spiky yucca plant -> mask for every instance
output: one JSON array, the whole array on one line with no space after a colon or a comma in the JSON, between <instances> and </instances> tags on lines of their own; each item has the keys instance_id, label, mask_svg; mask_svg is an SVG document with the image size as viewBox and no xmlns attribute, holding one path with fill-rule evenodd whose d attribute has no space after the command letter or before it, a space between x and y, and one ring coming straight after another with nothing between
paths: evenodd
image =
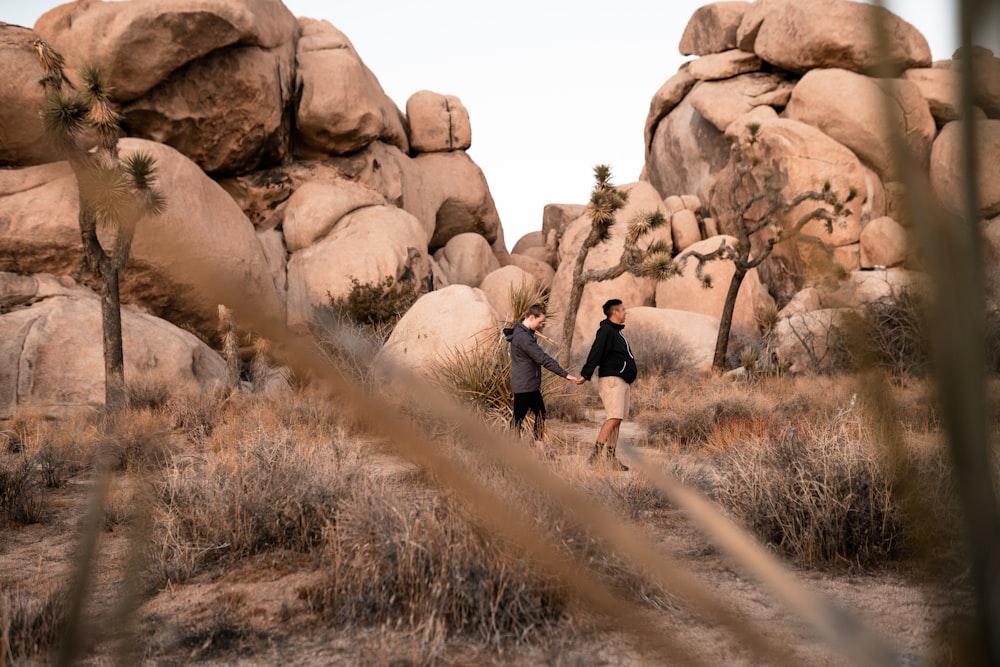
<instances>
[{"instance_id":1,"label":"spiky yucca plant","mask_svg":"<svg viewBox=\"0 0 1000 667\"><path fill-rule=\"evenodd\" d=\"M607 165L596 165L594 169L595 183L587 209L592 222L590 230L581 247L575 261L569 302L563 328L563 349L560 360L564 367L570 363L572 341L577 315L586 285L591 282L600 282L616 278L627 272L660 280L676 275L678 271L672 260L669 248L663 242L655 242L645 249L640 249L638 244L641 239L666 223L666 219L659 211L638 213L630 222L619 263L606 269L585 271L585 263L591 249L609 240L612 226L616 223L616 214L626 205L628 192L619 189L611 183L611 168Z\"/></svg>"},{"instance_id":2,"label":"spiky yucca plant","mask_svg":"<svg viewBox=\"0 0 1000 667\"><path fill-rule=\"evenodd\" d=\"M46 75L40 82L46 91L40 112L47 134L72 167L77 180L79 192L79 225L86 260L100 283L105 371L105 406L108 414L118 413L127 404L121 322L119 277L128 259L136 225L144 216L160 214L165 208L165 198L155 184L155 159L147 153L136 153L123 157L119 156L120 117L110 100L110 89L97 68L90 66L81 71L82 87L76 88L63 73L63 58L42 40L34 41L35 52ZM105 248L98 236L98 228L113 231L113 246Z\"/></svg>"}]
</instances>

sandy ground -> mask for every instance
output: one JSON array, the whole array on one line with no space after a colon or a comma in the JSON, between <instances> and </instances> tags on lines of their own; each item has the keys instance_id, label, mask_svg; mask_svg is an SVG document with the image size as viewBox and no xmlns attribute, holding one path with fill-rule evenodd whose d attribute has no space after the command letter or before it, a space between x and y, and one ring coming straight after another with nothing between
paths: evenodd
<instances>
[{"instance_id":1,"label":"sandy ground","mask_svg":"<svg viewBox=\"0 0 1000 667\"><path fill-rule=\"evenodd\" d=\"M627 634L610 630L598 631L572 624L537 645L508 648L501 653L487 652L473 642L451 641L441 646L432 638L411 636L384 628L336 630L319 623L296 594L299 588L322 575L300 556L273 553L220 576L204 576L159 592L141 606L137 620L147 656L144 664L283 665L418 665L432 643L443 665L531 665L576 666L665 664L662 660L647 657ZM797 576L881 635L896 650L901 665L944 664L926 660L942 620L959 611L955 598L941 593L939 587L917 583L904 565L868 572L856 571L826 572L796 570ZM790 653L785 664L842 665L855 664L813 635L803 622L742 573L732 568L677 511L667 510L646 519L653 528L654 541L738 613L764 630L768 643ZM55 491L51 522L0 531L0 588L35 595L55 588L72 569L77 547L77 528L86 502L88 483L84 478ZM688 648L689 656L666 664L684 664L693 659L707 665L754 665L763 662L727 631L680 607L648 613L650 621ZM121 530L103 533L93 617L103 619L116 598L126 544ZM551 424L563 434L561 456L585 456L595 424ZM85 662L96 665L112 664L107 641ZM387 474L405 474L409 464L389 459L383 461ZM624 431L623 442L641 441L641 435L633 424ZM564 445L568 442L581 442L577 452Z\"/></svg>"}]
</instances>

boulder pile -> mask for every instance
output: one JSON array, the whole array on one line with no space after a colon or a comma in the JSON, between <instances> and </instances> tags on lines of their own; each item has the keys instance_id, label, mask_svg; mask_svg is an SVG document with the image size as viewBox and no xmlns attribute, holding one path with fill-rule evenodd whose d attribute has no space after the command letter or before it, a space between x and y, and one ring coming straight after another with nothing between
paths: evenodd
<instances>
[{"instance_id":1,"label":"boulder pile","mask_svg":"<svg viewBox=\"0 0 1000 667\"><path fill-rule=\"evenodd\" d=\"M399 110L344 33L328 22L293 16L279 0L153 0L121 3L88 0L61 5L41 17L32 29L0 23L0 329L11 332L2 369L34 369L7 375L0 386L0 421L22 405L58 414L66 405L97 404L101 399L89 384L55 390L56 377L43 377L50 364L35 357L56 347L32 342L43 331L57 341L72 333L53 330L75 317L90 322L92 306L83 294L97 285L84 264L78 225L78 187L72 172L45 138L38 111L43 97L34 40L42 39L63 57L71 80L85 63L100 67L122 116L122 152L147 151L157 159L157 181L167 200L167 213L139 224L121 286L136 332L157 317L212 342L217 336L217 305L249 304L261 317L293 326L309 324L314 309L348 293L354 282L405 281L423 295L394 333L385 353L419 369L442 350L466 346L470 327L506 317L504 294L519 283L535 280L551 289L551 309L558 314L567 308L574 263L591 222L582 203L546 205L540 230L517 240L510 254L485 175L466 152L473 145L470 116L457 96L418 89ZM926 41L916 29L884 9L846 0L762 0L706 4L692 15L680 43L680 53L693 56L653 95L645 128L646 163L640 181L620 186L630 194L620 222L640 212L659 211L669 223L643 244L660 241L677 253L734 242L726 195L731 185L729 137L758 126L763 151L780 168L790 194L824 184L860 193L847 222L826 239L847 276L878 271L885 284L908 284L920 265L909 246L904 169L916 168L945 205L961 204L957 78L963 59L974 59L980 74L975 121L980 139L980 212L988 238L1000 238L1000 60L984 49L932 64ZM640 310L645 339L684 340L702 367L713 346L700 342L720 313L724 289L706 292L692 270L663 283L629 275L586 287L573 344L578 353L595 331L602 301L615 295L632 306L664 310L664 317ZM815 290L819 273L808 256L781 247L745 280L737 305L734 332L739 342L759 339L758 317L765 310L782 308L783 318L836 319L812 314L844 305ZM161 345L157 365L170 353L169 374L208 383L223 371L210 348L187 339ZM627 227L621 223L587 259L587 269L617 264ZM147 335L126 332L126 365L145 373L142 349L129 343ZM74 361L91 360L88 383L103 373L98 357L87 352ZM726 284L732 267L713 266L716 284ZM900 163L893 136L906 147L907 163ZM886 40L878 45L870 26L882 25ZM450 294L462 308L443 305Z\"/></svg>"}]
</instances>

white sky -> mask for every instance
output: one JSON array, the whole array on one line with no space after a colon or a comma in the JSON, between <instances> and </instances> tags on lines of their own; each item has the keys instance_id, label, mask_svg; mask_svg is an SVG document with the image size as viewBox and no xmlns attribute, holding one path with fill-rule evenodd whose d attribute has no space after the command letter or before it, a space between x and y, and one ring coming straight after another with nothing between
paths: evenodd
<instances>
[{"instance_id":1,"label":"white sky","mask_svg":"<svg viewBox=\"0 0 1000 667\"><path fill-rule=\"evenodd\" d=\"M651 97L685 60L677 48L688 19L705 0L531 0L508 0L502 3L477 3L466 0L398 0L335 2L324 0L284 0L295 16L325 19L346 34L387 93L404 112L407 98L422 88L459 97L470 113L473 142L469 154L484 172L500 216L508 249L524 234L541 229L543 206L548 203L586 203L592 184L592 167L600 162L611 165L616 184L638 180L644 160L643 129ZM920 30L928 40L934 59L949 59L959 42L954 14L955 0L895 0L884 4ZM0 0L0 20L31 27L40 14L63 2L48 0ZM977 40L1000 54L1000 24L989 22L990 33Z\"/></svg>"}]
</instances>

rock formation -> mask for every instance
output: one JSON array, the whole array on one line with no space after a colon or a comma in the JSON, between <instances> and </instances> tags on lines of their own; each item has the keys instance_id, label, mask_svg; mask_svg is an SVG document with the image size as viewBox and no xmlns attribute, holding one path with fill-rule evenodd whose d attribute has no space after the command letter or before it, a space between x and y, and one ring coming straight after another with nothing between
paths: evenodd
<instances>
[{"instance_id":1,"label":"rock formation","mask_svg":"<svg viewBox=\"0 0 1000 667\"><path fill-rule=\"evenodd\" d=\"M471 119L459 96L415 88L401 112L344 34L328 21L294 17L279 0L155 0L128 3L83 1L59 6L39 19L33 31L0 23L0 201L0 271L31 277L52 274L81 291L94 282L83 264L77 224L77 183L43 135L38 110L42 97L33 43L40 36L64 57L70 78L84 62L100 66L123 116L123 151L145 150L155 155L168 212L139 226L121 292L127 304L211 339L216 335L217 304L242 305L269 320L304 325L314 308L361 282L408 281L423 295L395 332L385 352L423 369L435 354L467 344L463 340L497 318L508 286L529 277L551 288L550 310L566 308L573 265L590 222L583 204L549 204L543 212L541 230L520 238L509 255L486 176L465 151L473 145ZM824 186L859 193L831 235L812 222L806 231L828 243L852 290L864 291L871 268L881 277L912 274L921 262L906 241L912 217L892 134L908 149L907 168L915 167L946 207L961 207L957 83L962 63L976 63L980 217L996 222L1000 209L1000 60L981 48L932 65L926 41L913 27L884 9L847 0L761 0L708 3L691 16L678 48L691 58L652 97L644 129L646 165L638 182L620 186L630 194L608 241L590 252L588 269L617 264L631 216L658 210L669 222L655 237L675 254L733 233L731 138L758 127L761 154L779 170L788 194ZM578 353L594 333L603 300L618 296L644 315L632 322L700 349L721 305L722 289L708 294L689 275L656 285L650 278L627 276L586 287L573 344ZM830 258L782 244L745 284L735 325L743 338L753 339L760 311L781 307L787 343L797 325L828 326L857 297L819 297ZM62 400L10 389L3 410ZM38 304L37 308L87 317L84 296L58 296L72 305ZM462 327L412 323L454 311ZM878 64L874 24L883 25L888 63ZM0 321L42 321L19 306Z\"/></svg>"}]
</instances>

